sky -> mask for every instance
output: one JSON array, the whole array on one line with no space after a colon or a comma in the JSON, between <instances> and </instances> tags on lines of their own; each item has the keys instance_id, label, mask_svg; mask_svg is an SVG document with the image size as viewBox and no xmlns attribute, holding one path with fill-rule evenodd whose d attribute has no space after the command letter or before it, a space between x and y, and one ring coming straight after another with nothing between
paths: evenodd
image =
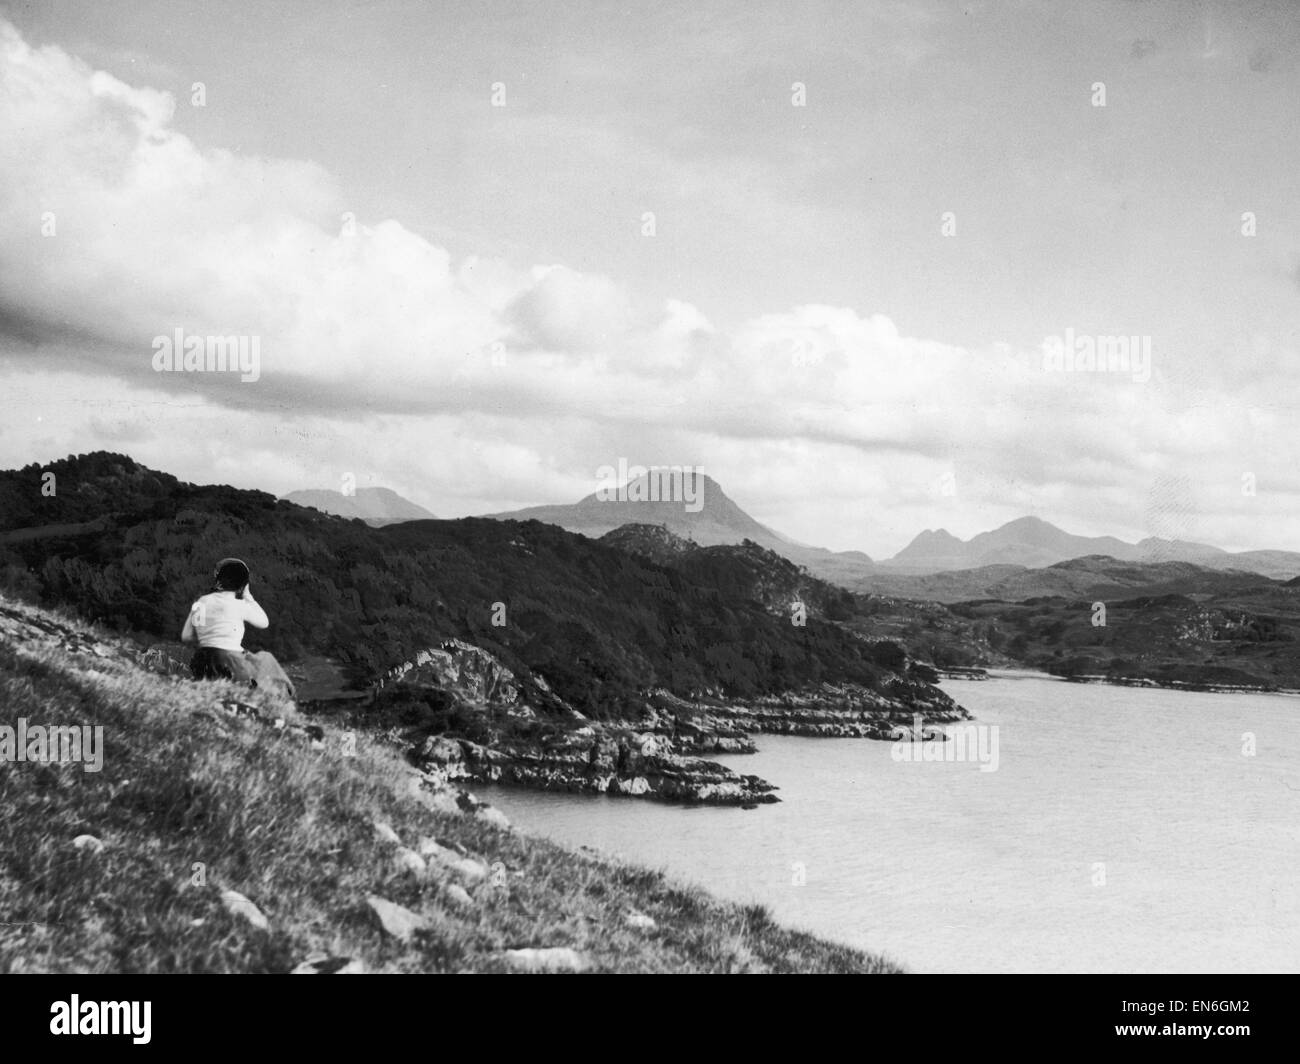
<instances>
[{"instance_id":1,"label":"sky","mask_svg":"<svg viewBox=\"0 0 1300 1064\"><path fill-rule=\"evenodd\" d=\"M575 500L597 489L602 466L697 465L753 516L801 542L889 557L927 527L966 537L1029 513L1081 534L1188 538L1232 549L1300 547L1300 137L1300 4L1287 0L1050 3L756 2L725 3L115 2L0 3L0 468L108 449L189 480L283 493L300 488L386 485L445 518ZM258 374L157 369L160 343L184 336L237 336L259 352ZM1088 349L1118 336L1150 360L1094 372L1053 361L1054 336Z\"/></svg>"}]
</instances>

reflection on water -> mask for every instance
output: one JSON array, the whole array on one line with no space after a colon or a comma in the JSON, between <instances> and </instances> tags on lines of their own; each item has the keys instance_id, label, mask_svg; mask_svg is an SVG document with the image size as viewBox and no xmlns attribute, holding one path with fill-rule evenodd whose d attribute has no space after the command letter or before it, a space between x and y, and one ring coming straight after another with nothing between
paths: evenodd
<instances>
[{"instance_id":1,"label":"reflection on water","mask_svg":"<svg viewBox=\"0 0 1300 1064\"><path fill-rule=\"evenodd\" d=\"M998 727L998 770L982 771L976 762L898 762L886 742L758 736L759 754L717 759L778 784L782 803L753 810L669 807L636 800L482 788L520 829L660 867L726 897L766 902L781 921L891 956L915 971L1300 971L1300 699L1285 696L1223 695L1070 684L1039 678L998 678L983 682L951 681L942 685L984 724ZM1244 756L1248 733L1254 737L1255 756Z\"/></svg>"}]
</instances>

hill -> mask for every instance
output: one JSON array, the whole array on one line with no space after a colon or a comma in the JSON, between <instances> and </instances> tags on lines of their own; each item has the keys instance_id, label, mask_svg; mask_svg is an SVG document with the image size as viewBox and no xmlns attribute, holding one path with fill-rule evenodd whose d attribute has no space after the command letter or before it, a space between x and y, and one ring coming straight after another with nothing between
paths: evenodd
<instances>
[{"instance_id":1,"label":"hill","mask_svg":"<svg viewBox=\"0 0 1300 1064\"><path fill-rule=\"evenodd\" d=\"M864 596L851 626L865 618L876 638L888 638L906 646L913 656L939 666L1018 667L1051 672L1071 678L1089 677L1114 682L1200 689L1245 690L1300 690L1300 581L1282 583L1257 574L1215 570L1186 563L1137 564L1085 557L1040 570L1018 570L989 581L986 594L931 603L882 595ZM944 591L953 594L958 579L981 570L928 577L895 578L901 581L953 581Z\"/></svg>"},{"instance_id":2,"label":"hill","mask_svg":"<svg viewBox=\"0 0 1300 1064\"><path fill-rule=\"evenodd\" d=\"M565 848L511 831L499 812L410 765L380 738L317 724L310 730L274 724L282 708L225 683L180 683L142 667L135 649L103 632L0 597L0 738L73 724L103 731L99 770L71 760L7 764L0 778L5 814L0 821L0 971L81 973L390 972L897 972L887 960L779 927L762 907L725 903L652 870Z\"/></svg>"},{"instance_id":3,"label":"hill","mask_svg":"<svg viewBox=\"0 0 1300 1064\"><path fill-rule=\"evenodd\" d=\"M1195 689L1252 690L1300 690L1300 594L1273 582L1209 595L1153 594L1119 596L1103 600L1105 616L1099 614L1092 599L1036 598L1018 603L976 602L951 605L950 613L969 622L969 631L980 633L995 658L1073 678L1091 678L1113 682Z\"/></svg>"},{"instance_id":4,"label":"hill","mask_svg":"<svg viewBox=\"0 0 1300 1064\"><path fill-rule=\"evenodd\" d=\"M423 507L410 501L388 488L357 488L352 495L326 489L299 490L281 497L285 500L330 514L347 518L360 519L375 527L402 521L432 519L436 516Z\"/></svg>"},{"instance_id":5,"label":"hill","mask_svg":"<svg viewBox=\"0 0 1300 1064\"><path fill-rule=\"evenodd\" d=\"M1185 562L1205 567L1248 571L1275 578L1300 575L1300 553L1281 551L1253 551L1232 553L1204 544L1150 537L1133 544L1111 536L1093 537L1073 535L1037 517L1023 517L964 541L942 529L924 531L894 557L878 563L880 575L924 575L963 570L986 570L1001 566L1040 568L1087 556L1106 556L1121 562L1148 563Z\"/></svg>"}]
</instances>

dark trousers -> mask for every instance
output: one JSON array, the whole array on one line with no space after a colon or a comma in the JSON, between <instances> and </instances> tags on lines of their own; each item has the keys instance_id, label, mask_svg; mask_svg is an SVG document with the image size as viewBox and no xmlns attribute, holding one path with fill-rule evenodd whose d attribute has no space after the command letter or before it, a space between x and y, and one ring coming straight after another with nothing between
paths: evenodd
<instances>
[{"instance_id":1,"label":"dark trousers","mask_svg":"<svg viewBox=\"0 0 1300 1064\"><path fill-rule=\"evenodd\" d=\"M245 659L245 654L212 647L201 647L196 650L191 662L191 669L195 679L200 680L212 679L249 680L253 678L252 672Z\"/></svg>"},{"instance_id":2,"label":"dark trousers","mask_svg":"<svg viewBox=\"0 0 1300 1064\"><path fill-rule=\"evenodd\" d=\"M291 700L296 697L294 685L275 659L268 651L253 653L246 651L233 652L212 647L199 647L191 660L191 669L195 680L226 679L282 695Z\"/></svg>"}]
</instances>

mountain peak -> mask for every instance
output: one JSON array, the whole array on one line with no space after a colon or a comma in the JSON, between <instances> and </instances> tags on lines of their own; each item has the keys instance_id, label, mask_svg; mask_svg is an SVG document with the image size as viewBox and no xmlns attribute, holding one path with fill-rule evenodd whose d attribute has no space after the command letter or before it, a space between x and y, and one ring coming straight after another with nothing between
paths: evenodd
<instances>
[{"instance_id":1,"label":"mountain peak","mask_svg":"<svg viewBox=\"0 0 1300 1064\"><path fill-rule=\"evenodd\" d=\"M353 519L361 519L375 527L404 521L435 519L435 515L387 487L362 487L351 494L329 489L309 489L295 491L281 497L286 501L333 515Z\"/></svg>"}]
</instances>

